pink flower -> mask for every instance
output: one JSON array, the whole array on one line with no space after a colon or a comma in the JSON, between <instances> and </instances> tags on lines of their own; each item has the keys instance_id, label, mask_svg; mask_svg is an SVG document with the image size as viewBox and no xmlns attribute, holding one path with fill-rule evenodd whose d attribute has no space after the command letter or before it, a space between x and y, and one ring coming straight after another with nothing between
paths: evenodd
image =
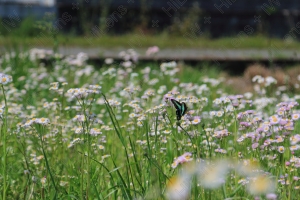
<instances>
[{"instance_id":1,"label":"pink flower","mask_svg":"<svg viewBox=\"0 0 300 200\"><path fill-rule=\"evenodd\" d=\"M251 125L251 123L247 122L240 122L240 125L246 127L252 126Z\"/></svg>"},{"instance_id":2,"label":"pink flower","mask_svg":"<svg viewBox=\"0 0 300 200\"><path fill-rule=\"evenodd\" d=\"M200 116L194 116L192 122L192 124L196 125L200 123L201 121L201 120Z\"/></svg>"},{"instance_id":3,"label":"pink flower","mask_svg":"<svg viewBox=\"0 0 300 200\"><path fill-rule=\"evenodd\" d=\"M277 199L277 195L273 193L270 193L266 195L266 198L269 200L276 200Z\"/></svg>"},{"instance_id":4,"label":"pink flower","mask_svg":"<svg viewBox=\"0 0 300 200\"><path fill-rule=\"evenodd\" d=\"M228 136L230 133L230 131L229 133L227 129L223 129L225 130L216 131L214 132L213 137L220 138Z\"/></svg>"},{"instance_id":5,"label":"pink flower","mask_svg":"<svg viewBox=\"0 0 300 200\"><path fill-rule=\"evenodd\" d=\"M280 122L281 118L280 119L278 115L274 115L270 117L270 122L272 125L277 124Z\"/></svg>"},{"instance_id":6,"label":"pink flower","mask_svg":"<svg viewBox=\"0 0 300 200\"><path fill-rule=\"evenodd\" d=\"M246 111L245 111L248 115L253 114L256 112L253 110L248 110Z\"/></svg>"},{"instance_id":7,"label":"pink flower","mask_svg":"<svg viewBox=\"0 0 300 200\"><path fill-rule=\"evenodd\" d=\"M297 120L300 118L300 114L298 113L296 113L292 115L292 120L296 121Z\"/></svg>"},{"instance_id":8,"label":"pink flower","mask_svg":"<svg viewBox=\"0 0 300 200\"><path fill-rule=\"evenodd\" d=\"M175 99L173 95L170 93L168 93L163 96L163 101L166 102L171 102L171 99Z\"/></svg>"},{"instance_id":9,"label":"pink flower","mask_svg":"<svg viewBox=\"0 0 300 200\"><path fill-rule=\"evenodd\" d=\"M252 143L252 149L256 149L259 145L258 143L254 143L253 145Z\"/></svg>"},{"instance_id":10,"label":"pink flower","mask_svg":"<svg viewBox=\"0 0 300 200\"><path fill-rule=\"evenodd\" d=\"M280 119L279 124L283 126L286 125L288 121L285 119Z\"/></svg>"},{"instance_id":11,"label":"pink flower","mask_svg":"<svg viewBox=\"0 0 300 200\"><path fill-rule=\"evenodd\" d=\"M149 56L150 56L157 53L157 51L158 53L160 49L158 48L160 47L154 46L153 47L149 47L147 51L146 50L146 55Z\"/></svg>"},{"instance_id":12,"label":"pink flower","mask_svg":"<svg viewBox=\"0 0 300 200\"><path fill-rule=\"evenodd\" d=\"M193 160L193 158L191 158L192 154L193 153L187 152L185 153L177 158L176 158L172 164L172 168L176 168L178 165L179 164L186 163L184 162L189 162Z\"/></svg>"}]
</instances>

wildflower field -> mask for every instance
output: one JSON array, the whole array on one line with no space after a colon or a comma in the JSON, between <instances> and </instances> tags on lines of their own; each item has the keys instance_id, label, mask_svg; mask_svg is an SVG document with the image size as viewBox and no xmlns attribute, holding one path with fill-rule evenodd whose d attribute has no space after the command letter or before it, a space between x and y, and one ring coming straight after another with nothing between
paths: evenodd
<instances>
[{"instance_id":1,"label":"wildflower field","mask_svg":"<svg viewBox=\"0 0 300 200\"><path fill-rule=\"evenodd\" d=\"M0 148L1 164L0 177L1 199L114 199L167 199L172 200L203 199L207 200L226 199L280 199L284 200L299 199L300 193L299 169L300 165L299 150L300 146L299 123L299 85L278 86L275 78L258 76L253 77L253 91L238 95L224 85L225 78L217 77L218 73L207 68L198 69L173 62L153 62L147 65L138 63L138 55L132 50L125 51L120 54L124 59L121 63L108 58L102 66L93 66L87 63L87 56L83 53L73 56L64 56L45 50L33 49L25 52L4 54L0 61L0 69L1 105L0 109L1 135Z\"/></svg>"}]
</instances>

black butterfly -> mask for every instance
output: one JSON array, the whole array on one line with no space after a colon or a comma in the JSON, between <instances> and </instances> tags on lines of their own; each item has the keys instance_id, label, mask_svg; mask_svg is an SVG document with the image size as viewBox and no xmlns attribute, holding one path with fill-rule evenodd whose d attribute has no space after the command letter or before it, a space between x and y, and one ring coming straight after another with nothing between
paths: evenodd
<instances>
[{"instance_id":1,"label":"black butterfly","mask_svg":"<svg viewBox=\"0 0 300 200\"><path fill-rule=\"evenodd\" d=\"M174 105L176 109L176 114L178 122L181 118L181 117L185 115L187 111L187 107L185 103L183 102L181 103L174 99L171 99L171 101Z\"/></svg>"}]
</instances>

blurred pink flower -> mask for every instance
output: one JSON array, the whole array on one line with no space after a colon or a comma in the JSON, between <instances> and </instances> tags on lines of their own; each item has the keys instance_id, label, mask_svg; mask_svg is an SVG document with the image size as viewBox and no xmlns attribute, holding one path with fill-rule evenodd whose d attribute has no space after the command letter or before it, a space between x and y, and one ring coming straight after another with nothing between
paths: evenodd
<instances>
[{"instance_id":1,"label":"blurred pink flower","mask_svg":"<svg viewBox=\"0 0 300 200\"><path fill-rule=\"evenodd\" d=\"M146 55L149 56L150 56L157 53L157 51L158 53L160 49L158 48L160 47L154 46L150 47L149 47L146 52Z\"/></svg>"},{"instance_id":2,"label":"blurred pink flower","mask_svg":"<svg viewBox=\"0 0 300 200\"><path fill-rule=\"evenodd\" d=\"M269 200L276 200L277 199L277 195L273 193L270 193L266 195L266 198Z\"/></svg>"},{"instance_id":3,"label":"blurred pink flower","mask_svg":"<svg viewBox=\"0 0 300 200\"><path fill-rule=\"evenodd\" d=\"M172 165L172 168L176 168L178 164L183 164L181 163L189 162L193 160L193 158L191 158L192 154L193 153L187 152L185 153L177 158L178 159L175 159Z\"/></svg>"},{"instance_id":4,"label":"blurred pink flower","mask_svg":"<svg viewBox=\"0 0 300 200\"><path fill-rule=\"evenodd\" d=\"M252 143L252 149L256 149L259 145L258 143L254 143L253 145Z\"/></svg>"}]
</instances>

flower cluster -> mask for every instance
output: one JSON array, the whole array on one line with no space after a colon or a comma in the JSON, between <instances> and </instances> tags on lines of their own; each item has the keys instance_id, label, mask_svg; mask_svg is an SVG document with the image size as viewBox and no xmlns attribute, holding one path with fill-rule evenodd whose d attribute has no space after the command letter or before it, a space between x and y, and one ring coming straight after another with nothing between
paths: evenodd
<instances>
[{"instance_id":1,"label":"flower cluster","mask_svg":"<svg viewBox=\"0 0 300 200\"><path fill-rule=\"evenodd\" d=\"M29 127L35 124L46 125L50 124L50 120L47 118L34 118L32 119L31 119L27 121L23 124L23 127Z\"/></svg>"},{"instance_id":2,"label":"flower cluster","mask_svg":"<svg viewBox=\"0 0 300 200\"><path fill-rule=\"evenodd\" d=\"M239 184L246 186L246 187L250 194L257 196L266 195L267 199L271 199L271 198L276 199L278 195L274 194L276 187L273 176L272 178L269 173L262 171L256 162L249 161L241 162L236 162L228 159L215 161L209 161L198 159L193 163L190 158L191 154L186 158L185 154L181 156L175 161L183 163L188 162L184 165L179 174L170 179L167 188L166 193L166 197L171 200L176 199L188 199L191 193L191 189L193 176L196 176L199 183L198 184L205 188L210 189L215 189L220 187L226 183L226 178L229 173L232 172L232 174L238 174L242 177L239 181Z\"/></svg>"}]
</instances>

